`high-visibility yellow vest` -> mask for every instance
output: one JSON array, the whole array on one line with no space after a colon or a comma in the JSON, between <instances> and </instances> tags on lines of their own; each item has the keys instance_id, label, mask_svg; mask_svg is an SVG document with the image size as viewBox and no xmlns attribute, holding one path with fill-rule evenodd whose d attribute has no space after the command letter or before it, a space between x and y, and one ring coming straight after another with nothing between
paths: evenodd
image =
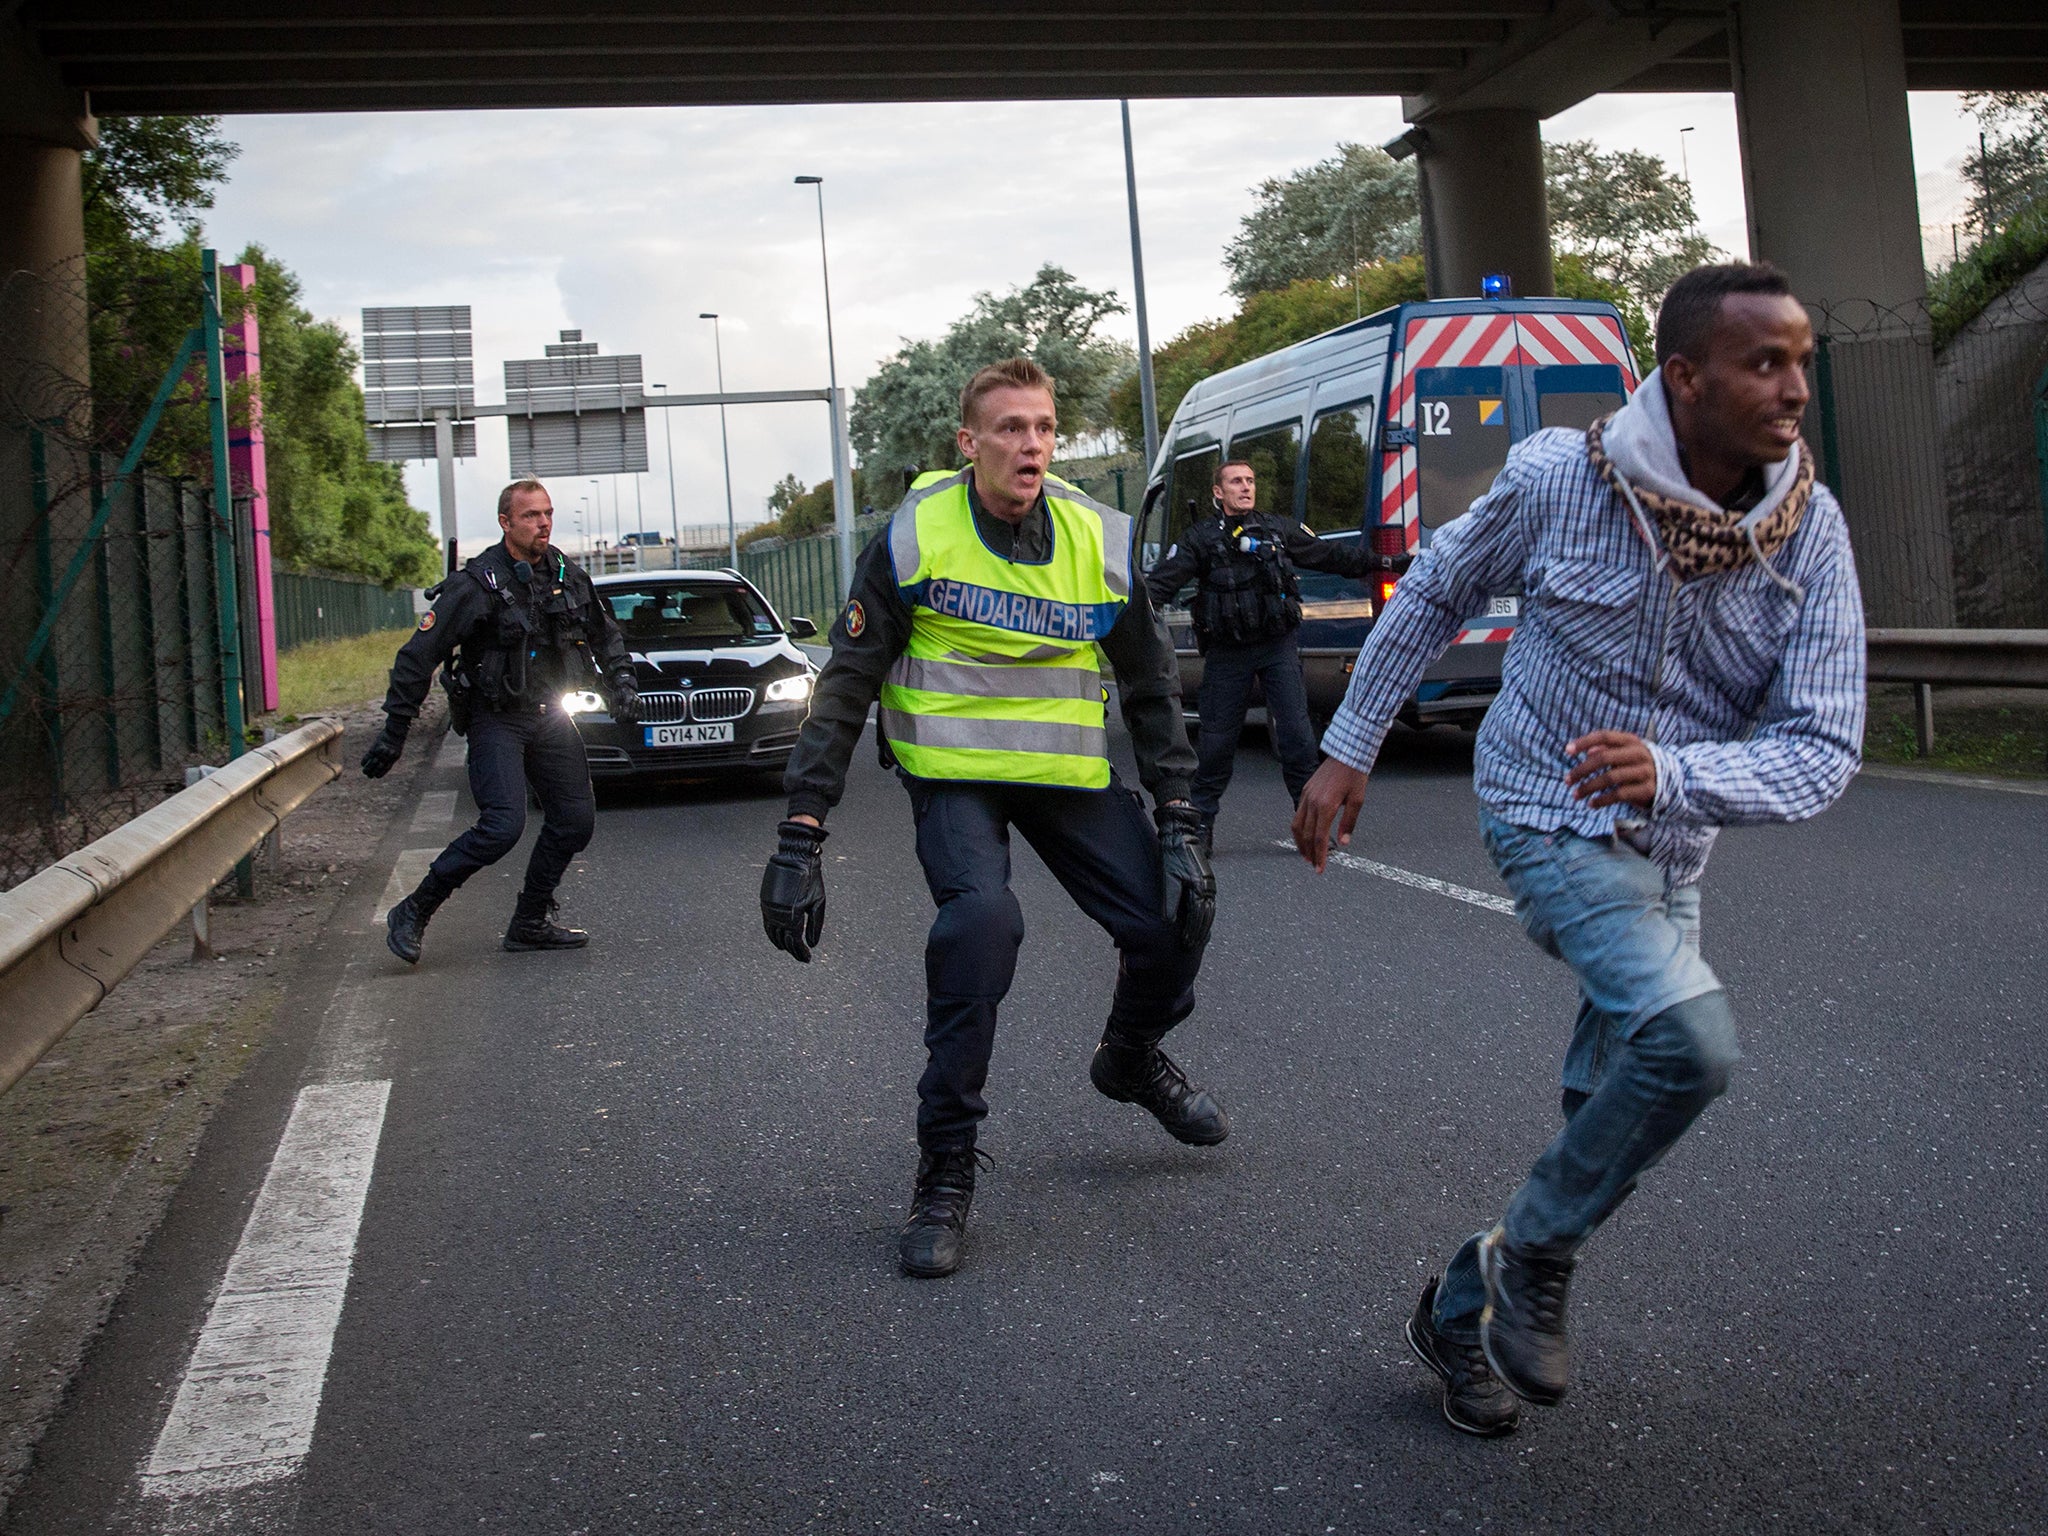
<instances>
[{"instance_id":1,"label":"high-visibility yellow vest","mask_svg":"<svg viewBox=\"0 0 2048 1536\"><path fill-rule=\"evenodd\" d=\"M1103 788L1110 782L1099 644L1121 616L1130 594L1132 522L1049 475L1044 492L1053 530L1051 556L1043 563L1017 563L990 552L975 527L969 496L972 468L922 475L892 519L887 535L896 582L914 617L909 642L888 675L880 696L880 727L903 769L920 778Z\"/></svg>"}]
</instances>

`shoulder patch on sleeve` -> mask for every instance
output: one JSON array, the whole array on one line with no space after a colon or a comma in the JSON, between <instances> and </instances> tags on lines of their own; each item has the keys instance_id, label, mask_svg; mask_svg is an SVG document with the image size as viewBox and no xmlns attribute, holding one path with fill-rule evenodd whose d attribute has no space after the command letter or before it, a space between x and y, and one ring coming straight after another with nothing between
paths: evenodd
<instances>
[{"instance_id":1,"label":"shoulder patch on sleeve","mask_svg":"<svg viewBox=\"0 0 2048 1536\"><path fill-rule=\"evenodd\" d=\"M433 629L436 622L436 615L431 610L423 615L418 624L418 629L423 632Z\"/></svg>"},{"instance_id":2,"label":"shoulder patch on sleeve","mask_svg":"<svg viewBox=\"0 0 2048 1536\"><path fill-rule=\"evenodd\" d=\"M867 621L863 605L858 599L849 602L844 613L845 628L849 638L858 638L865 630Z\"/></svg>"}]
</instances>

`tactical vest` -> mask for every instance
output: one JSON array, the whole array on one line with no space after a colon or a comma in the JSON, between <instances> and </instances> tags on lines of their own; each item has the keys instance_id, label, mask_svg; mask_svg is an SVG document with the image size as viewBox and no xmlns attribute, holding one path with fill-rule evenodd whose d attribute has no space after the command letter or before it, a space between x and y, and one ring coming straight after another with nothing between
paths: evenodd
<instances>
[{"instance_id":1,"label":"tactical vest","mask_svg":"<svg viewBox=\"0 0 2048 1536\"><path fill-rule=\"evenodd\" d=\"M458 673L476 706L493 712L540 705L568 690L587 687L596 674L582 617L588 604L597 600L587 577L554 548L522 583L510 553L499 543L466 563L462 573L475 579L491 597L489 616L461 641Z\"/></svg>"},{"instance_id":2,"label":"tactical vest","mask_svg":"<svg viewBox=\"0 0 2048 1536\"><path fill-rule=\"evenodd\" d=\"M976 528L969 495L972 466L959 472L922 475L886 532L896 583L914 618L908 644L888 674L880 698L881 731L903 770L920 778L1103 788L1110 780L1099 645L1129 604L1132 521L1048 475L1044 498L1052 523L1052 552L1044 563L1015 563L988 550Z\"/></svg>"},{"instance_id":3,"label":"tactical vest","mask_svg":"<svg viewBox=\"0 0 2048 1536\"><path fill-rule=\"evenodd\" d=\"M1189 611L1204 650L1208 643L1251 644L1279 638L1298 628L1302 617L1299 582L1280 535L1268 521L1254 514L1244 518L1226 514L1200 531L1208 561Z\"/></svg>"}]
</instances>

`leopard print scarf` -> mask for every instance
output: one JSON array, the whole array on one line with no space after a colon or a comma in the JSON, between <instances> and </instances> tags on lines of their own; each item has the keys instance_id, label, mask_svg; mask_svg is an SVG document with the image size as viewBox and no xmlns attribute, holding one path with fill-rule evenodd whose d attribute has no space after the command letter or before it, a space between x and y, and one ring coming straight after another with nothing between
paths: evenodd
<instances>
[{"instance_id":1,"label":"leopard print scarf","mask_svg":"<svg viewBox=\"0 0 2048 1536\"><path fill-rule=\"evenodd\" d=\"M1778 506L1746 533L1741 527L1745 513L1701 507L1631 484L1635 497L1654 520L1673 574L1680 581L1735 570L1752 558L1753 549L1767 562L1796 532L1809 501L1815 477L1811 453L1802 438L1798 445L1798 466L1794 483ZM1603 432L1611 416L1598 419L1587 430L1587 449L1591 465L1604 482L1618 489L1616 472L1603 447Z\"/></svg>"}]
</instances>

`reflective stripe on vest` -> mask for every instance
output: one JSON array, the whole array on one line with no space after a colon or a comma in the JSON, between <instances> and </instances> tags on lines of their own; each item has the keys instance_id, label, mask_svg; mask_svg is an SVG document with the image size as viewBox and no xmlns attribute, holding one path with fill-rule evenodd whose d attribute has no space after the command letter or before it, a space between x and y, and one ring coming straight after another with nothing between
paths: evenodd
<instances>
[{"instance_id":1,"label":"reflective stripe on vest","mask_svg":"<svg viewBox=\"0 0 2048 1536\"><path fill-rule=\"evenodd\" d=\"M916 777L1100 788L1110 783L1099 643L1121 616L1129 596L1132 524L1128 518L1049 476L1044 493L1052 527L1052 554L1042 563L1013 562L990 552L973 523L968 470L922 476L894 516L887 537L896 581L913 615L911 636L881 690L880 725L902 767Z\"/></svg>"}]
</instances>

